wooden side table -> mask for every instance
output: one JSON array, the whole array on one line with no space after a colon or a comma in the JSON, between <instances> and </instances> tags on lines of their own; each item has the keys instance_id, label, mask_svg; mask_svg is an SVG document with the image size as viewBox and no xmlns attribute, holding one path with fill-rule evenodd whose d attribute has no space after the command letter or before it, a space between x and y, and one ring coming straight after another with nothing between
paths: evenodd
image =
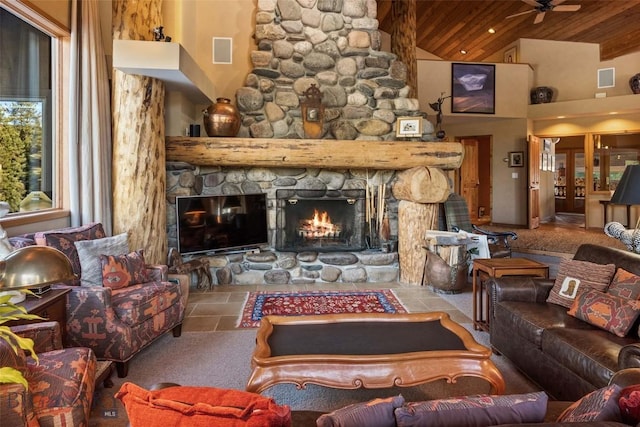
<instances>
[{"instance_id":1,"label":"wooden side table","mask_svg":"<svg viewBox=\"0 0 640 427\"><path fill-rule=\"evenodd\" d=\"M481 273L485 274L487 278L499 278L505 276L529 276L549 278L549 266L539 262L525 258L496 258L492 259L474 259L473 264L473 325L475 330L489 331L490 299L484 281L479 277Z\"/></svg>"},{"instance_id":2,"label":"wooden side table","mask_svg":"<svg viewBox=\"0 0 640 427\"><path fill-rule=\"evenodd\" d=\"M51 289L39 297L28 296L22 303L16 305L23 306L29 314L34 314L44 318L48 321L57 321L60 325L63 344L66 336L66 295L71 289ZM6 325L11 326L40 322L42 320L19 320L10 322Z\"/></svg>"}]
</instances>

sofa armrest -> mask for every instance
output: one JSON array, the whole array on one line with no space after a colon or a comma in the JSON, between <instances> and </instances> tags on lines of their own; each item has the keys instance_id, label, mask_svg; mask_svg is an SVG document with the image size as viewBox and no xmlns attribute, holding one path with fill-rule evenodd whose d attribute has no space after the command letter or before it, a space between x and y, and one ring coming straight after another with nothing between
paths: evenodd
<instances>
[{"instance_id":1,"label":"sofa armrest","mask_svg":"<svg viewBox=\"0 0 640 427\"><path fill-rule=\"evenodd\" d=\"M34 341L34 349L36 353L40 353L62 349L62 340L60 326L58 322L52 321L47 322L41 322L30 324L15 326L11 327L11 330L18 335L22 337L29 338Z\"/></svg>"},{"instance_id":2,"label":"sofa armrest","mask_svg":"<svg viewBox=\"0 0 640 427\"><path fill-rule=\"evenodd\" d=\"M634 343L623 346L620 351L618 357L618 370L621 370L629 368L640 368L640 342L638 343Z\"/></svg>"},{"instance_id":3,"label":"sofa armrest","mask_svg":"<svg viewBox=\"0 0 640 427\"><path fill-rule=\"evenodd\" d=\"M633 385L640 384L640 368L625 368L627 369L622 369L614 373L609 382L609 384L616 384L623 388L629 386Z\"/></svg>"},{"instance_id":4,"label":"sofa armrest","mask_svg":"<svg viewBox=\"0 0 640 427\"><path fill-rule=\"evenodd\" d=\"M554 283L552 280L544 279L537 279L525 276L520 276L516 277L490 278L488 284L492 302L507 301L536 302L540 303L545 302Z\"/></svg>"}]
</instances>

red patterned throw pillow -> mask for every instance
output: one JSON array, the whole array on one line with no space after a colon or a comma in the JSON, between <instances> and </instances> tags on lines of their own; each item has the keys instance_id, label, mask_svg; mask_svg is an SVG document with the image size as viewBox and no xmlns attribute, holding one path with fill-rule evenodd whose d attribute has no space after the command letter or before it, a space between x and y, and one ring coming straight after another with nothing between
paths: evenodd
<instances>
[{"instance_id":1,"label":"red patterned throw pillow","mask_svg":"<svg viewBox=\"0 0 640 427\"><path fill-rule=\"evenodd\" d=\"M633 299L635 300L640 299L640 276L634 274L621 268L618 268L607 291L607 293L624 298Z\"/></svg>"},{"instance_id":2,"label":"red patterned throw pillow","mask_svg":"<svg viewBox=\"0 0 640 427\"><path fill-rule=\"evenodd\" d=\"M558 271L554 285L547 299L547 302L563 306L567 308L571 307L578 294L588 289L593 289L604 292L608 287L615 272L615 264L609 264L605 265L584 261L563 259L560 263Z\"/></svg>"},{"instance_id":3,"label":"red patterned throw pillow","mask_svg":"<svg viewBox=\"0 0 640 427\"><path fill-rule=\"evenodd\" d=\"M623 298L594 290L589 290L579 294L568 312L568 314L595 326L608 331L618 336L625 337L640 314L640 301Z\"/></svg>"},{"instance_id":4,"label":"red patterned throw pillow","mask_svg":"<svg viewBox=\"0 0 640 427\"><path fill-rule=\"evenodd\" d=\"M570 423L600 421L621 421L621 416L618 401L621 391L620 386L614 384L594 391L588 394L568 407L559 417L555 422L566 423Z\"/></svg>"},{"instance_id":5,"label":"red patterned throw pillow","mask_svg":"<svg viewBox=\"0 0 640 427\"><path fill-rule=\"evenodd\" d=\"M149 282L149 278L146 270L146 266L142 249L125 255L101 255L100 260L102 268L102 283L104 287L109 287L113 289L118 289L137 284Z\"/></svg>"}]
</instances>

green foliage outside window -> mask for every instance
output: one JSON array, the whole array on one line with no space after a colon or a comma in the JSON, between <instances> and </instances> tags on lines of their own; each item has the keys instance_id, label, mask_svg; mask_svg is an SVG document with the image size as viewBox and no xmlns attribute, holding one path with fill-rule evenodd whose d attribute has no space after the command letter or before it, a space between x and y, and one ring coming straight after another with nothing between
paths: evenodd
<instances>
[{"instance_id":1,"label":"green foliage outside window","mask_svg":"<svg viewBox=\"0 0 640 427\"><path fill-rule=\"evenodd\" d=\"M40 176L41 172L40 161L42 154L42 103L27 101L2 101L0 105L0 164L1 168L0 177L0 200L8 202L10 206L10 212L18 212L20 208L20 203L29 192L39 190Z\"/></svg>"}]
</instances>

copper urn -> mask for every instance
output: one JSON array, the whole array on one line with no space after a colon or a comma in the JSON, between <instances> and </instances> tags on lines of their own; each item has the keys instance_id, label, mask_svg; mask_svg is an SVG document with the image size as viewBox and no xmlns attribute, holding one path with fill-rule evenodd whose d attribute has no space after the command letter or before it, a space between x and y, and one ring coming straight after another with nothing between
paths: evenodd
<instances>
[{"instance_id":1,"label":"copper urn","mask_svg":"<svg viewBox=\"0 0 640 427\"><path fill-rule=\"evenodd\" d=\"M216 103L211 105L205 110L203 110L203 119L205 131L209 137L235 137L239 131L241 123L241 117L237 109L228 98L217 98Z\"/></svg>"}]
</instances>

